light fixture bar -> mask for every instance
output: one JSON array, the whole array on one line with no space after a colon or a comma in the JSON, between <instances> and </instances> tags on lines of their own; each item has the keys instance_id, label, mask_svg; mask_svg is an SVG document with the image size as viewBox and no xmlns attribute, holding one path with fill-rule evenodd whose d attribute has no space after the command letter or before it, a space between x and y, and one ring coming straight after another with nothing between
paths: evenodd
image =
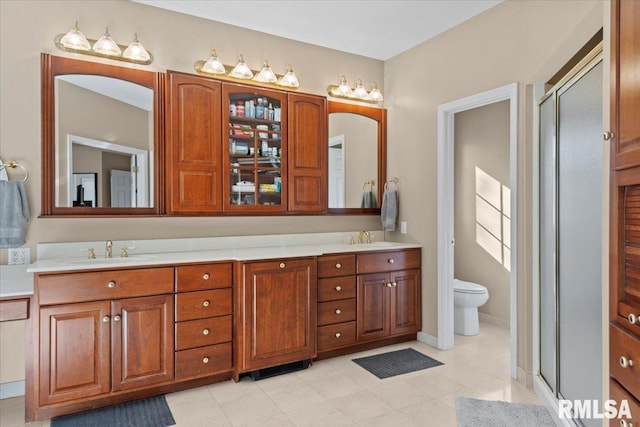
<instances>
[{"instance_id":1,"label":"light fixture bar","mask_svg":"<svg viewBox=\"0 0 640 427\"><path fill-rule=\"evenodd\" d=\"M329 85L327 89L329 95L333 97L376 104L383 101L383 97L375 82L371 86L370 92L366 90L363 85L361 79L356 79L356 88L352 89L348 84L344 75L340 77L339 85Z\"/></svg>"}]
</instances>

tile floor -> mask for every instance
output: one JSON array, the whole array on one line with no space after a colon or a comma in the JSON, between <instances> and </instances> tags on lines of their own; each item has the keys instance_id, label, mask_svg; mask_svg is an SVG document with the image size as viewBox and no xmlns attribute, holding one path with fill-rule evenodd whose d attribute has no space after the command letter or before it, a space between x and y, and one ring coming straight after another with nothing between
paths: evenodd
<instances>
[{"instance_id":1,"label":"tile floor","mask_svg":"<svg viewBox=\"0 0 640 427\"><path fill-rule=\"evenodd\" d=\"M360 426L373 427L456 426L455 397L462 396L527 403L540 403L533 390L509 378L509 335L506 329L482 323L480 335L472 337L456 336L456 347L450 351L441 351L420 342L415 341L316 362L309 369L255 382L247 378L236 384L230 381L170 394L166 398L178 427L224 426L261 427L353 427ZM444 365L412 373L380 380L351 361L352 358L400 349L411 347L444 363ZM24 397L0 400L0 427L23 426ZM45 421L28 426L49 426L49 422Z\"/></svg>"}]
</instances>

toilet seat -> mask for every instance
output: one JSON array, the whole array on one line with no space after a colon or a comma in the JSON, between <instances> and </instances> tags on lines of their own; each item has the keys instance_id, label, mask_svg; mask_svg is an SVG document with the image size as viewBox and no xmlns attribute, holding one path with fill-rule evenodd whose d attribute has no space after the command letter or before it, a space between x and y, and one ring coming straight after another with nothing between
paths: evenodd
<instances>
[{"instance_id":1,"label":"toilet seat","mask_svg":"<svg viewBox=\"0 0 640 427\"><path fill-rule=\"evenodd\" d=\"M476 283L465 281L454 279L454 292L469 294L484 294L488 292L487 288L483 286Z\"/></svg>"}]
</instances>

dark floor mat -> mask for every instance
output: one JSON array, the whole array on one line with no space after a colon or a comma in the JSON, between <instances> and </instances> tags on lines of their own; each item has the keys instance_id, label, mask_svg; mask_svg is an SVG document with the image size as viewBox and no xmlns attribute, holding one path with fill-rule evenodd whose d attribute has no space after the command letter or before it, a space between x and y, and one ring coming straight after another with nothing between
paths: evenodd
<instances>
[{"instance_id":1,"label":"dark floor mat","mask_svg":"<svg viewBox=\"0 0 640 427\"><path fill-rule=\"evenodd\" d=\"M411 348L380 354L351 360L381 379L425 369L441 365L442 363L419 352Z\"/></svg>"}]
</instances>

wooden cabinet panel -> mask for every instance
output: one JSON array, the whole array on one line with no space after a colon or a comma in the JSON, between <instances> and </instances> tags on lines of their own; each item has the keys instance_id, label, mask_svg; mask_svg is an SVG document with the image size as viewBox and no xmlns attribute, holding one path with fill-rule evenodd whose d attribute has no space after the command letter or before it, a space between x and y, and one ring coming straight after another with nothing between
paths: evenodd
<instances>
[{"instance_id":1,"label":"wooden cabinet panel","mask_svg":"<svg viewBox=\"0 0 640 427\"><path fill-rule=\"evenodd\" d=\"M242 352L242 370L253 370L313 358L316 354L317 301L316 274L315 259L288 259L282 261L247 263L243 264L242 296L241 300L244 307L242 331L243 331L242 344L236 351Z\"/></svg>"},{"instance_id":2,"label":"wooden cabinet panel","mask_svg":"<svg viewBox=\"0 0 640 427\"><path fill-rule=\"evenodd\" d=\"M356 318L356 302L354 298L334 301L318 303L318 325L321 326L355 320Z\"/></svg>"},{"instance_id":3,"label":"wooden cabinet panel","mask_svg":"<svg viewBox=\"0 0 640 427\"><path fill-rule=\"evenodd\" d=\"M328 148L326 114L326 98L299 94L288 94L288 145L289 149L288 168L288 208L289 212L321 213L327 210L327 152Z\"/></svg>"},{"instance_id":4,"label":"wooden cabinet panel","mask_svg":"<svg viewBox=\"0 0 640 427\"><path fill-rule=\"evenodd\" d=\"M392 285L390 303L390 335L400 335L410 333L417 333L421 327L421 312L420 289L421 283L420 270L415 269L403 271L389 273Z\"/></svg>"},{"instance_id":5,"label":"wooden cabinet panel","mask_svg":"<svg viewBox=\"0 0 640 427\"><path fill-rule=\"evenodd\" d=\"M169 214L182 213L209 213L222 211L222 176L221 167L222 145L221 83L204 77L167 71L168 87L167 131L166 166L167 209Z\"/></svg>"},{"instance_id":6,"label":"wooden cabinet panel","mask_svg":"<svg viewBox=\"0 0 640 427\"><path fill-rule=\"evenodd\" d=\"M375 273L358 276L357 283L357 340L362 341L378 339L387 337L390 331L388 302L389 294L387 287L389 281L389 277L387 273Z\"/></svg>"},{"instance_id":7,"label":"wooden cabinet panel","mask_svg":"<svg viewBox=\"0 0 640 427\"><path fill-rule=\"evenodd\" d=\"M620 409L620 404L625 399L628 403L631 416L627 418L623 418L627 421L626 427L631 427L636 426L640 421L640 402L636 399L617 383L618 382L612 379L609 381L610 387L610 399L616 401L618 410ZM612 427L624 427L619 418L611 418L609 425Z\"/></svg>"},{"instance_id":8,"label":"wooden cabinet panel","mask_svg":"<svg viewBox=\"0 0 640 427\"><path fill-rule=\"evenodd\" d=\"M223 289L183 293L176 295L176 320L181 321L199 319L216 316L226 315L232 313L232 289Z\"/></svg>"},{"instance_id":9,"label":"wooden cabinet panel","mask_svg":"<svg viewBox=\"0 0 640 427\"><path fill-rule=\"evenodd\" d=\"M354 298L356 295L356 276L344 276L346 277L341 277L318 279L318 302L330 301L350 298Z\"/></svg>"},{"instance_id":10,"label":"wooden cabinet panel","mask_svg":"<svg viewBox=\"0 0 640 427\"><path fill-rule=\"evenodd\" d=\"M30 298L19 298L15 299L11 298L13 299L0 300L0 322L6 321L21 320L29 318L29 312Z\"/></svg>"},{"instance_id":11,"label":"wooden cabinet panel","mask_svg":"<svg viewBox=\"0 0 640 427\"><path fill-rule=\"evenodd\" d=\"M182 350L199 347L232 341L232 316L224 316L176 323L176 350Z\"/></svg>"},{"instance_id":12,"label":"wooden cabinet panel","mask_svg":"<svg viewBox=\"0 0 640 427\"><path fill-rule=\"evenodd\" d=\"M420 249L411 249L405 250L366 253L357 255L357 270L358 274L408 269L420 268L421 262L421 258Z\"/></svg>"},{"instance_id":13,"label":"wooden cabinet panel","mask_svg":"<svg viewBox=\"0 0 640 427\"><path fill-rule=\"evenodd\" d=\"M610 375L614 378L626 389L635 396L640 396L640 358L640 338L617 327L613 324L610 328Z\"/></svg>"},{"instance_id":14,"label":"wooden cabinet panel","mask_svg":"<svg viewBox=\"0 0 640 427\"><path fill-rule=\"evenodd\" d=\"M180 266L176 267L176 292L182 292L231 287L232 285L232 263L222 263L220 264L208 264L184 266Z\"/></svg>"},{"instance_id":15,"label":"wooden cabinet panel","mask_svg":"<svg viewBox=\"0 0 640 427\"><path fill-rule=\"evenodd\" d=\"M44 405L74 400L110 392L110 302L92 302L48 307L40 309L39 376L39 404Z\"/></svg>"},{"instance_id":16,"label":"wooden cabinet panel","mask_svg":"<svg viewBox=\"0 0 640 427\"><path fill-rule=\"evenodd\" d=\"M169 295L121 300L112 302L112 329L113 347L112 370L112 389L115 391L140 387L152 384L165 382L173 379L174 369L174 356L173 333L174 320L173 315L173 296Z\"/></svg>"},{"instance_id":17,"label":"wooden cabinet panel","mask_svg":"<svg viewBox=\"0 0 640 427\"><path fill-rule=\"evenodd\" d=\"M77 302L103 300L168 293L172 293L174 287L173 268L162 267L141 269L102 271L44 275L37 275L36 279L40 305L62 304Z\"/></svg>"},{"instance_id":18,"label":"wooden cabinet panel","mask_svg":"<svg viewBox=\"0 0 640 427\"><path fill-rule=\"evenodd\" d=\"M336 324L318 327L318 352L330 350L355 344L356 340L356 322L347 322Z\"/></svg>"},{"instance_id":19,"label":"wooden cabinet panel","mask_svg":"<svg viewBox=\"0 0 640 427\"><path fill-rule=\"evenodd\" d=\"M341 254L339 255L324 255L318 258L318 277L322 278L354 275L356 272L356 256L352 254L347 254L345 255Z\"/></svg>"},{"instance_id":20,"label":"wooden cabinet panel","mask_svg":"<svg viewBox=\"0 0 640 427\"><path fill-rule=\"evenodd\" d=\"M208 376L231 371L232 367L232 343L221 344L181 351L176 352L176 379L181 380L191 378Z\"/></svg>"},{"instance_id":21,"label":"wooden cabinet panel","mask_svg":"<svg viewBox=\"0 0 640 427\"><path fill-rule=\"evenodd\" d=\"M640 25L638 25L638 16L640 16L640 1L612 0L611 50L611 129L614 134L611 152L612 166L617 169L640 165L640 42Z\"/></svg>"}]
</instances>

